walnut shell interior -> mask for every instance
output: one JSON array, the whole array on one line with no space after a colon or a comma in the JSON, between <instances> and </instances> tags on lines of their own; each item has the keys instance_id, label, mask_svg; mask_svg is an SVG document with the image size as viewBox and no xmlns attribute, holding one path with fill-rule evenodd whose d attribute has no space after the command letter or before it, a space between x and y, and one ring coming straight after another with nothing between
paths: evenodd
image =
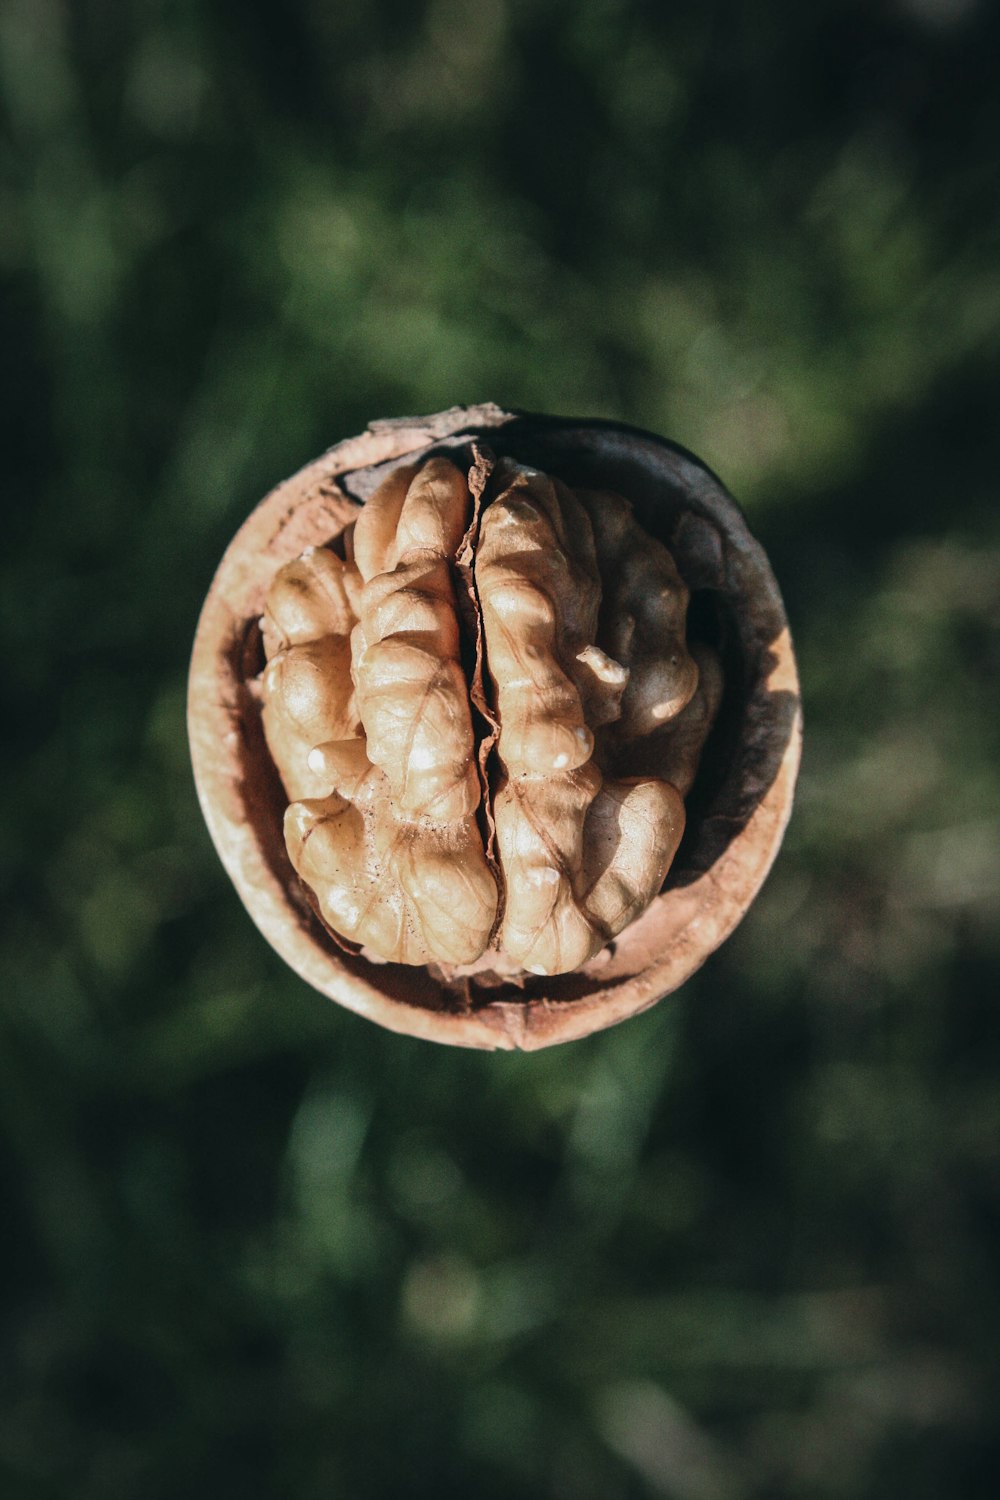
<instances>
[{"instance_id":1,"label":"walnut shell interior","mask_svg":"<svg viewBox=\"0 0 1000 1500\"><path fill-rule=\"evenodd\" d=\"M737 924L770 868L790 812L799 755L800 704L793 652L781 600L766 558L724 488L696 459L658 438L613 424L530 416L489 406L457 409L434 417L381 424L331 450L266 497L239 531L222 560L199 623L191 669L188 726L201 805L221 858L258 927L292 967L317 990L392 1029L461 1046L534 1048L579 1037L641 1011L682 983ZM660 896L610 943L574 973L546 977L486 967L456 976L441 968L382 963L344 950L323 926L289 860L281 830L286 798L264 740L257 680L265 659L259 623L268 586L277 570L311 546L333 546L358 515L358 508L395 469L441 456L469 467L477 438L498 455L552 474L578 491L610 490L628 498L645 530L668 546L691 593L689 641L719 653L725 685L720 709L687 801L687 829Z\"/></svg>"}]
</instances>

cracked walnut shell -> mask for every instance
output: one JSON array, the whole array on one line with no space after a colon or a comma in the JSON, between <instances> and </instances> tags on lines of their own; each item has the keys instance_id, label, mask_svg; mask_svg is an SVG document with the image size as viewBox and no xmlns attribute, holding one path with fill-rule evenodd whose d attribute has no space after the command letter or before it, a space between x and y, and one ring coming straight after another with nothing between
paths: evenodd
<instances>
[{"instance_id":1,"label":"cracked walnut shell","mask_svg":"<svg viewBox=\"0 0 1000 1500\"><path fill-rule=\"evenodd\" d=\"M300 975L333 998L393 1029L464 1046L533 1048L583 1035L644 1009L685 980L741 918L772 863L790 810L799 753L799 692L787 624L768 563L724 489L698 462L660 439L612 424L533 417L486 406L380 425L332 450L261 502L228 549L207 599L195 642L188 703L192 752L201 805L224 863L258 926Z\"/></svg>"}]
</instances>

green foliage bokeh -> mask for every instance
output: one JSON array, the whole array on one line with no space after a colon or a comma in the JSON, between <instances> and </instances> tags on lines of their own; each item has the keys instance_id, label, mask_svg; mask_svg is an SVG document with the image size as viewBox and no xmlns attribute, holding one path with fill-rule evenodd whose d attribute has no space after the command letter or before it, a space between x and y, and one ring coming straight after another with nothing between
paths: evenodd
<instances>
[{"instance_id":1,"label":"green foliage bokeh","mask_svg":"<svg viewBox=\"0 0 1000 1500\"><path fill-rule=\"evenodd\" d=\"M229 1496L744 1500L993 1497L1000 1468L995 1351L1000 1335L1000 962L1000 549L995 450L1000 313L998 12L984 0L821 0L804 8L608 0L177 0L9 0L0 9L0 267L3 273L3 821L0 833L0 1172L4 1223L0 1495L91 1500ZM802 664L808 732L798 808L776 870L742 928L682 992L623 1028L536 1056L463 1054L388 1035L306 990L260 940L222 874L194 802L183 723L186 662L198 610L226 541L270 485L369 420L480 400L645 425L700 453L742 500L783 584Z\"/></svg>"}]
</instances>

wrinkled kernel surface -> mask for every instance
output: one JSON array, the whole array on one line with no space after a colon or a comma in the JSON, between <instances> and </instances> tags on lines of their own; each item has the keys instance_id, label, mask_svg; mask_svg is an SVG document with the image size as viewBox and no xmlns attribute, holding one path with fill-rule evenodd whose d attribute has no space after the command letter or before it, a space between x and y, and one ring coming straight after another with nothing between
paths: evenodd
<instances>
[{"instance_id":1,"label":"wrinkled kernel surface","mask_svg":"<svg viewBox=\"0 0 1000 1500\"><path fill-rule=\"evenodd\" d=\"M647 907L663 883L684 829L684 802L722 693L721 668L713 652L686 644L687 590L667 549L643 532L621 496L571 490L556 479L504 460L491 473L479 515L465 473L446 458L396 469L359 513L347 562L321 547L284 566L271 583L265 613L264 730L290 802L284 822L288 854L331 930L378 958L410 964L472 965L486 953L531 973L558 974L579 968ZM459 551L470 556L475 632L459 602ZM481 674L487 701L475 708L469 681Z\"/></svg>"}]
</instances>

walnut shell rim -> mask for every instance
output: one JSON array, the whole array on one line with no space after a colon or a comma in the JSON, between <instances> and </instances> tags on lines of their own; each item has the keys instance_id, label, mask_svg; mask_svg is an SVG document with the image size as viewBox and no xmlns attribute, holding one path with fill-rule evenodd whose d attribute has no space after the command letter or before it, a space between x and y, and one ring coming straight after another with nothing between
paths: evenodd
<instances>
[{"instance_id":1,"label":"walnut shell rim","mask_svg":"<svg viewBox=\"0 0 1000 1500\"><path fill-rule=\"evenodd\" d=\"M341 443L279 486L259 504L237 533L221 561L198 623L189 679L188 722L195 781L204 816L223 864L256 925L289 966L321 993L392 1030L456 1046L531 1050L587 1035L640 1012L680 986L731 932L752 902L774 860L791 810L801 744L800 697L792 644L779 592L768 562L734 501L701 462L661 438L621 425L593 420L536 416L485 405L372 425L366 433ZM317 918L286 855L281 829L282 793L263 739L253 681L260 664L259 618L267 585L278 568L309 546L334 541L357 514L358 506L395 465L467 449L473 439L574 483L616 490L632 501L641 523L670 546L693 593L700 593L724 621L737 682L730 697L726 730L707 799L695 809L682 852L662 894L607 949L573 975L455 986L431 970L372 962L341 949Z\"/></svg>"}]
</instances>

